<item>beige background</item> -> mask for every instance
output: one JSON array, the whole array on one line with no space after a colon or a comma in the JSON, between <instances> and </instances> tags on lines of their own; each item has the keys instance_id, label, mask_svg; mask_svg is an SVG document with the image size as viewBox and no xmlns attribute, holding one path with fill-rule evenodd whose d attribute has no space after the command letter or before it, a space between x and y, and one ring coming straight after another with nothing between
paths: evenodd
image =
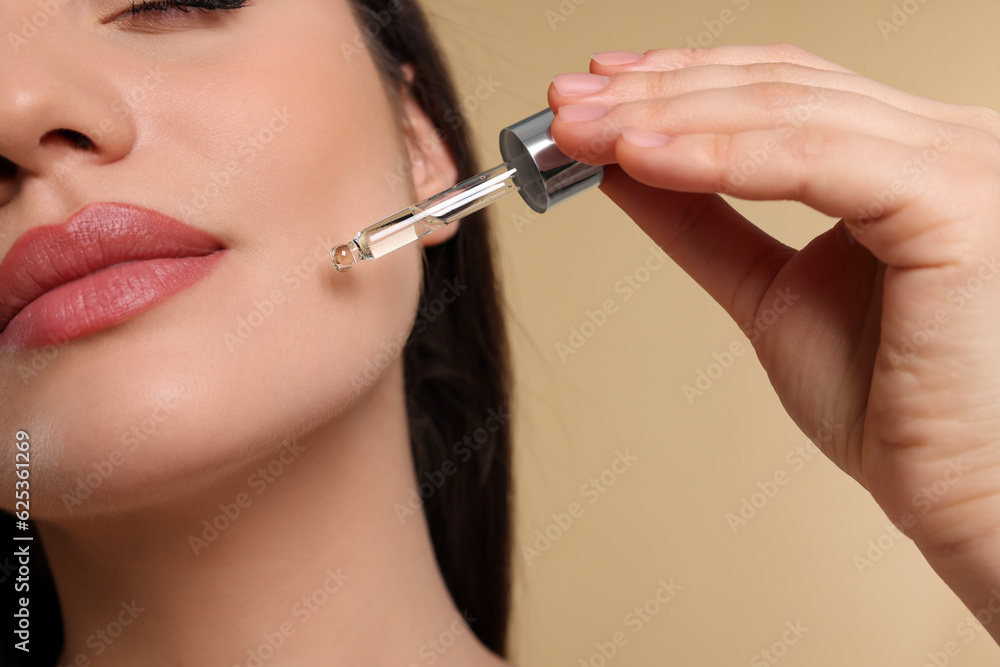
<instances>
[{"instance_id":1,"label":"beige background","mask_svg":"<svg viewBox=\"0 0 1000 667\"><path fill-rule=\"evenodd\" d=\"M968 613L905 539L898 542L885 527L887 520L867 494L823 457L793 465L785 456L808 442L783 413L752 353L739 356L706 393L689 403L681 390L743 335L718 307L672 264L662 268L627 302L614 285L642 265L652 244L600 193L590 193L532 222L520 200L495 206L517 371L517 576L512 658L523 666L604 665L595 645L623 630L627 642L607 665L769 665L757 652L781 640L788 621L809 629L776 663L786 666L865 665L921 667L937 652L938 665L997 665L1000 652L985 633L965 634ZM884 83L931 98L999 107L1000 5L996 0L906 0L913 16L886 40L876 22L890 19L894 4L885 0L806 2L799 0L503 0L428 0L427 4L451 58L468 117L480 141L483 167L498 161L497 130L543 107L552 74L585 70L591 51L685 46L728 8L736 17L718 36L702 34L702 44L794 43ZM785 242L799 247L833 221L794 203L739 203L738 208ZM619 308L580 350L562 361L555 347L610 297ZM725 518L779 470L789 481L735 535ZM576 501L584 513L529 565L520 547L534 545L537 530L558 532L551 515L565 512ZM580 488L627 449L637 459L592 505ZM683 589L638 631L627 615L671 579ZM890 547L861 575L854 556L867 557L870 541ZM956 656L940 654L953 641Z\"/></svg>"}]
</instances>

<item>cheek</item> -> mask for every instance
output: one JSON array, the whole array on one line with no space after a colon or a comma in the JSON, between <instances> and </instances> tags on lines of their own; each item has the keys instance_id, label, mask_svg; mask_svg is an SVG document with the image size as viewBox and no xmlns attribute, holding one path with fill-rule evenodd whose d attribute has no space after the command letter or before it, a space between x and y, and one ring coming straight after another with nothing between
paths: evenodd
<instances>
[{"instance_id":1,"label":"cheek","mask_svg":"<svg viewBox=\"0 0 1000 667\"><path fill-rule=\"evenodd\" d=\"M347 65L338 46L341 39L300 34L290 47L233 68L232 74L252 72L253 87L219 91L217 108L206 110L206 118L229 118L233 112L231 100L239 100L239 118L214 136L223 138L216 155L247 153L248 137L260 137L230 190L206 213L228 227L232 261L212 309L214 333L204 341L212 349L210 382L231 416L221 449L238 448L250 437L304 430L345 409L374 383L390 363L397 360L411 328L419 297L419 249L409 248L345 274L336 273L328 256L331 248L353 237L357 230L411 203L412 195L394 110L386 97L377 71L368 59L356 57ZM203 126L186 136L190 153L212 129ZM278 108L284 120L272 132L260 131L274 120ZM210 419L212 414L197 414L191 422Z\"/></svg>"},{"instance_id":2,"label":"cheek","mask_svg":"<svg viewBox=\"0 0 1000 667\"><path fill-rule=\"evenodd\" d=\"M394 109L386 97L379 74L368 57L345 59L339 45L355 33L303 35L297 22L295 34L286 35L289 48L247 65L257 80L273 82L273 87L259 87L250 106L262 110L280 105L289 115L288 124L269 148L259 152L240 180L247 197L230 203L241 210L246 232L234 239L245 259L234 273L245 287L231 302L248 318L266 301L282 300L280 316L270 316L237 351L241 367L268 378L269 393L247 391L244 400L272 418L311 424L324 414L341 408L369 387L390 360L395 360L408 335L419 299L419 250L411 247L345 275L333 270L329 249L351 238L361 228L409 204L413 196Z\"/></svg>"}]
</instances>

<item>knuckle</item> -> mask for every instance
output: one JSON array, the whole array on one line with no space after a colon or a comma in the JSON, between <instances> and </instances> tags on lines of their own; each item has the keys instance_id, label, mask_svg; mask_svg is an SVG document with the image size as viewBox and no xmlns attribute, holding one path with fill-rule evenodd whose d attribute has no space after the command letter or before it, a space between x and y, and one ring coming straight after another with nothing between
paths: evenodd
<instances>
[{"instance_id":1,"label":"knuckle","mask_svg":"<svg viewBox=\"0 0 1000 667\"><path fill-rule=\"evenodd\" d=\"M811 57L811 53L796 45L788 43L775 43L764 46L765 53L776 60L787 62L803 62L807 60Z\"/></svg>"},{"instance_id":2,"label":"knuckle","mask_svg":"<svg viewBox=\"0 0 1000 667\"><path fill-rule=\"evenodd\" d=\"M785 112L799 97L802 91L802 87L798 85L780 81L765 81L750 87L750 91L756 103L772 116L784 116Z\"/></svg>"},{"instance_id":3,"label":"knuckle","mask_svg":"<svg viewBox=\"0 0 1000 667\"><path fill-rule=\"evenodd\" d=\"M793 159L803 163L808 163L816 160L826 154L829 148L830 136L826 131L808 126L804 126L792 133L787 142L787 148Z\"/></svg>"},{"instance_id":4,"label":"knuckle","mask_svg":"<svg viewBox=\"0 0 1000 667\"><path fill-rule=\"evenodd\" d=\"M764 62L749 64L747 70L751 76L752 80L764 82L777 82L788 78L788 67L786 63Z\"/></svg>"},{"instance_id":5,"label":"knuckle","mask_svg":"<svg viewBox=\"0 0 1000 667\"><path fill-rule=\"evenodd\" d=\"M656 71L665 72L681 69L702 64L705 58L705 49L686 47L673 47L669 48L648 50L643 54L645 59L641 71L648 72Z\"/></svg>"},{"instance_id":6,"label":"knuckle","mask_svg":"<svg viewBox=\"0 0 1000 667\"><path fill-rule=\"evenodd\" d=\"M818 79L813 68L796 62L761 62L749 65L746 69L753 80L763 82L783 82L793 86L812 87L817 85Z\"/></svg>"},{"instance_id":7,"label":"knuckle","mask_svg":"<svg viewBox=\"0 0 1000 667\"><path fill-rule=\"evenodd\" d=\"M641 88L643 95L646 99L655 99L668 96L673 88L677 78L677 74L671 70L643 74Z\"/></svg>"},{"instance_id":8,"label":"knuckle","mask_svg":"<svg viewBox=\"0 0 1000 667\"><path fill-rule=\"evenodd\" d=\"M717 133L712 136L709 148L709 155L714 165L725 172L729 170L739 162L739 157L735 151L734 136L727 133Z\"/></svg>"},{"instance_id":9,"label":"knuckle","mask_svg":"<svg viewBox=\"0 0 1000 667\"><path fill-rule=\"evenodd\" d=\"M701 64L705 61L708 50L694 47L686 47L681 49L678 55L678 60L677 67L682 68L693 67Z\"/></svg>"}]
</instances>

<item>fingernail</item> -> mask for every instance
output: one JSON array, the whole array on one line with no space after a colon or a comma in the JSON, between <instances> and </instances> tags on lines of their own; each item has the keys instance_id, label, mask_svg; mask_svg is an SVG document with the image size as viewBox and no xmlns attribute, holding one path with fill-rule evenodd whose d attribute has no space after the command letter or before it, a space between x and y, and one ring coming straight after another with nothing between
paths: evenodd
<instances>
[{"instance_id":1,"label":"fingernail","mask_svg":"<svg viewBox=\"0 0 1000 667\"><path fill-rule=\"evenodd\" d=\"M553 77L553 82L556 89L560 94L568 96L579 96L592 94L596 93L606 87L610 81L611 77L597 75L586 73L570 73L568 74L560 74Z\"/></svg>"},{"instance_id":2,"label":"fingernail","mask_svg":"<svg viewBox=\"0 0 1000 667\"><path fill-rule=\"evenodd\" d=\"M607 66L613 66L633 63L643 58L643 54L627 51L608 51L606 52L598 52L591 55L591 59L599 64Z\"/></svg>"},{"instance_id":3,"label":"fingernail","mask_svg":"<svg viewBox=\"0 0 1000 667\"><path fill-rule=\"evenodd\" d=\"M564 105L559 108L558 112L558 116L566 122L583 122L596 120L606 115L609 110L607 107L592 105Z\"/></svg>"},{"instance_id":4,"label":"fingernail","mask_svg":"<svg viewBox=\"0 0 1000 667\"><path fill-rule=\"evenodd\" d=\"M650 148L656 148L661 147L670 142L672 137L642 128L634 127L624 127L622 130L622 135L625 141L639 147Z\"/></svg>"}]
</instances>

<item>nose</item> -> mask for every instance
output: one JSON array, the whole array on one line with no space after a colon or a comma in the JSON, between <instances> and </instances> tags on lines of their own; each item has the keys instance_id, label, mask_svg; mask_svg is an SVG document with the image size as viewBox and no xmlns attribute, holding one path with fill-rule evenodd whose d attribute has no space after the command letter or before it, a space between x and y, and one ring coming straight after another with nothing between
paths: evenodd
<instances>
[{"instance_id":1,"label":"nose","mask_svg":"<svg viewBox=\"0 0 1000 667\"><path fill-rule=\"evenodd\" d=\"M112 67L93 59L101 54L88 52L93 42L81 38L79 30L67 22L60 22L57 17L30 41L5 52L0 70L0 207L14 198L17 184L27 177L43 179L68 176L85 165L113 162L127 155L135 140L135 125L127 104L118 92ZM0 14L16 10L0 7Z\"/></svg>"}]
</instances>

